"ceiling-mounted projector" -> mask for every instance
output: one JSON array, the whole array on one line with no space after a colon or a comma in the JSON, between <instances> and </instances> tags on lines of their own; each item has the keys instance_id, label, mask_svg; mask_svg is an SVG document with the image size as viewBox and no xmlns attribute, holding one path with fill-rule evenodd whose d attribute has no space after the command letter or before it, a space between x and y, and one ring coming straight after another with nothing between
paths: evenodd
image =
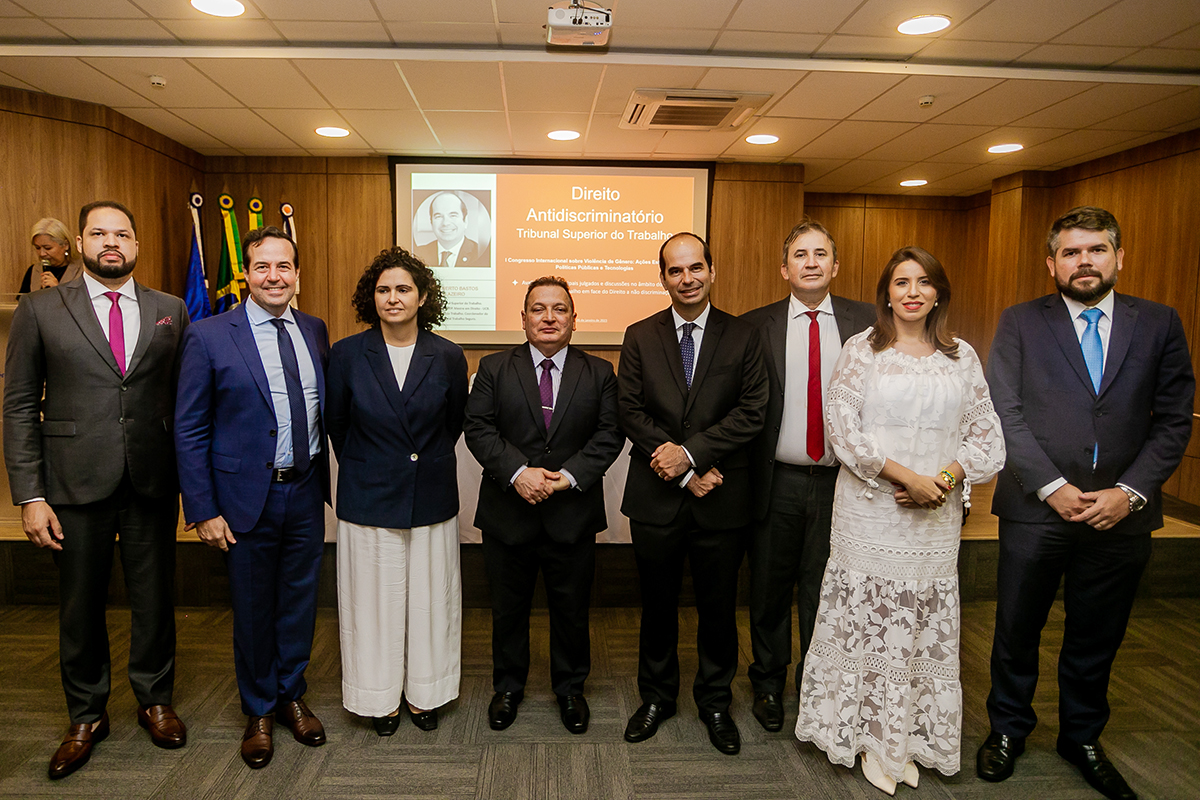
<instances>
[{"instance_id":1,"label":"ceiling-mounted projector","mask_svg":"<svg viewBox=\"0 0 1200 800\"><path fill-rule=\"evenodd\" d=\"M607 45L612 23L612 14L611 9L585 7L580 0L570 0L549 7L547 23L547 43L551 45L568 46L588 46L597 47Z\"/></svg>"}]
</instances>

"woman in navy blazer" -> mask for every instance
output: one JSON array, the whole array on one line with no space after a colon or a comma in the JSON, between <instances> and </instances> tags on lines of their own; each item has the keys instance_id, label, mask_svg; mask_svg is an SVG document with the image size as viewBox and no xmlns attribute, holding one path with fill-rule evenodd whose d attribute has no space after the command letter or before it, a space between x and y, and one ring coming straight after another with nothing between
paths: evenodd
<instances>
[{"instance_id":1,"label":"woman in navy blazer","mask_svg":"<svg viewBox=\"0 0 1200 800\"><path fill-rule=\"evenodd\" d=\"M444 317L445 297L432 271L408 251L396 247L381 252L361 276L352 301L359 320L370 329L339 341L332 348L328 372L325 426L339 463L336 501L339 616L343 673L343 704L349 711L370 718L381 737L397 730L402 694L406 699L414 724L427 731L437 727L437 708L458 696L461 658L461 598L457 518L459 506L455 446L462 431L468 384L465 357L460 347L430 332Z\"/></svg>"}]
</instances>

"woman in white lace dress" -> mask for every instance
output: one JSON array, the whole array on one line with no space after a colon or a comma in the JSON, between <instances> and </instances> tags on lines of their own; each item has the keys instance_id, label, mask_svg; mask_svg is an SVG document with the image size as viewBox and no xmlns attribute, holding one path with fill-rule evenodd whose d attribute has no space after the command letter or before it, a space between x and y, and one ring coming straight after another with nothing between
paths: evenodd
<instances>
[{"instance_id":1,"label":"woman in white lace dress","mask_svg":"<svg viewBox=\"0 0 1200 800\"><path fill-rule=\"evenodd\" d=\"M828 437L843 467L837 479L830 548L812 644L804 662L796 736L819 746L833 763L851 767L862 753L864 773L873 784L891 795L898 781L917 786L916 763L953 775L960 767L962 706L959 676L960 619L957 561L964 504L969 506L969 484L987 480L1001 468L1006 454L1002 434L978 357L970 346L945 332L951 288L939 260L917 246L898 249L885 268L877 289L878 321L873 328L846 341L829 387L826 415Z\"/></svg>"}]
</instances>

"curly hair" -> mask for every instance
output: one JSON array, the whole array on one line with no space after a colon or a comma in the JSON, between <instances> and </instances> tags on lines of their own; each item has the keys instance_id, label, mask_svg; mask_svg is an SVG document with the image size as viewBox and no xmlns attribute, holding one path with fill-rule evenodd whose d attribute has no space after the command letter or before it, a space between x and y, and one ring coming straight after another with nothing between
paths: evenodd
<instances>
[{"instance_id":1,"label":"curly hair","mask_svg":"<svg viewBox=\"0 0 1200 800\"><path fill-rule=\"evenodd\" d=\"M386 270L396 268L405 270L411 277L419 296L423 298L417 314L417 324L420 329L430 331L445 321L446 299L439 281L430 269L416 256L400 247L394 247L381 251L361 275L351 301L356 312L357 320L373 328L378 328L381 323L375 304L374 293L380 277Z\"/></svg>"}]
</instances>

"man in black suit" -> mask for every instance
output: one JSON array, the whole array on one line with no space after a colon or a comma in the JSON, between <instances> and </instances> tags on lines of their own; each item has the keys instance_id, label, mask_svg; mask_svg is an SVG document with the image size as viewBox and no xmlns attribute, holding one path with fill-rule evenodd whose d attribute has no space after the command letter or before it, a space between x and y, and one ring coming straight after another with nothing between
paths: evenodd
<instances>
[{"instance_id":1,"label":"man in black suit","mask_svg":"<svg viewBox=\"0 0 1200 800\"><path fill-rule=\"evenodd\" d=\"M175 664L175 625L173 603L178 486L171 427L181 337L189 321L183 300L145 287L130 278L138 259L134 216L120 203L99 200L81 209L79 245L86 271L78 278L25 297L14 314L7 350L4 407L4 450L14 504L21 505L23 530L36 546L51 549L60 574L60 669L72 725L49 765L49 778L63 778L88 762L93 745L107 737L111 670L105 608L115 540L118 534L132 617L128 677L139 705L138 720L158 747L175 748L186 743L186 729L171 707Z\"/></svg>"},{"instance_id":2,"label":"man in black suit","mask_svg":"<svg viewBox=\"0 0 1200 800\"><path fill-rule=\"evenodd\" d=\"M988 362L988 380L1003 427L1009 459L996 484L992 511L1000 518L997 616L991 663L992 688L987 704L992 730L977 754L977 772L984 780L1001 781L1009 777L1037 720L1031 703L1037 681L1040 634L1064 576L1065 625L1059 660L1059 754L1079 768L1090 784L1108 798L1127 800L1136 797L1097 742L1109 716L1107 690L1111 668L1126 628L1139 579L1150 555L1151 531L1162 527L1161 485L1178 467L1190 437L1195 383L1183 327L1175 309L1112 291L1122 266L1121 232L1115 218L1104 209L1080 206L1057 220L1049 231L1047 264L1060 293L1008 308L1001 317Z\"/></svg>"},{"instance_id":3,"label":"man in black suit","mask_svg":"<svg viewBox=\"0 0 1200 800\"><path fill-rule=\"evenodd\" d=\"M501 731L513 723L523 695L529 668L529 615L538 569L543 573L549 606L551 679L564 726L573 734L585 733L590 718L583 687L590 670L589 603L595 563L595 535L607 527L602 479L625 443L618 426L616 380L610 363L568 345L577 320L568 285L560 277L543 277L529 283L521 316L528 343L482 358L466 407L465 442L483 467L475 524L483 533L483 549L491 593L493 625L494 696L489 707L490 728Z\"/></svg>"},{"instance_id":4,"label":"man in black suit","mask_svg":"<svg viewBox=\"0 0 1200 800\"><path fill-rule=\"evenodd\" d=\"M466 202L458 192L441 192L433 197L429 205L430 221L435 237L435 241L416 247L415 253L427 266L436 267L490 267L490 248L481 248L477 242L467 237L468 211Z\"/></svg>"},{"instance_id":5,"label":"man in black suit","mask_svg":"<svg viewBox=\"0 0 1200 800\"><path fill-rule=\"evenodd\" d=\"M836 244L822 224L806 218L793 228L785 240L780 271L790 288L790 297L742 315L760 331L770 383L764 428L751 447L755 522L749 547L751 577L750 618L754 660L748 672L755 692L753 714L767 731L780 731L783 724L782 696L791 658L792 599L797 581L800 587L798 605L801 661L812 637L823 574L830 552L830 529L834 491L839 465L824 437L824 401L835 363L844 341L874 324L876 314L874 305L831 295L828 289L839 268Z\"/></svg>"},{"instance_id":6,"label":"man in black suit","mask_svg":"<svg viewBox=\"0 0 1200 800\"><path fill-rule=\"evenodd\" d=\"M659 251L660 279L671 299L671 307L629 327L625 333L618 378L621 424L633 446L621 512L630 518L632 540L639 571L643 605L639 649L639 689L643 703L629 720L624 739L636 743L654 736L660 723L675 714L680 682L678 658L678 601L685 557L690 560L699 621L697 644L699 667L692 692L712 743L721 752L732 755L740 751L740 734L728 710L738 654L735 615L737 574L742 555L742 531L752 518L749 444L762 428L769 386L759 336L753 326L712 307L708 299L715 276L708 244L693 233L679 233L666 240Z\"/></svg>"}]
</instances>

